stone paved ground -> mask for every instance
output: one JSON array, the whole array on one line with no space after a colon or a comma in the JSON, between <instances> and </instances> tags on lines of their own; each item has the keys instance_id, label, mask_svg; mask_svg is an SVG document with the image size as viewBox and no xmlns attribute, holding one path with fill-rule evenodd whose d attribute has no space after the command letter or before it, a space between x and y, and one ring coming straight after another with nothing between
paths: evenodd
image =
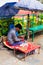
<instances>
[{"instance_id":1,"label":"stone paved ground","mask_svg":"<svg viewBox=\"0 0 43 65\"><path fill-rule=\"evenodd\" d=\"M43 51L41 49L41 53L39 55L35 53L34 55L27 56L25 60L25 61L17 59L16 57L11 54L9 54L11 53L5 50L3 51L4 50L0 51L0 65L23 65L21 64L26 65L43 65Z\"/></svg>"},{"instance_id":2,"label":"stone paved ground","mask_svg":"<svg viewBox=\"0 0 43 65\"><path fill-rule=\"evenodd\" d=\"M25 60L26 61L20 60L13 55L11 50L9 51L5 48L4 50L0 50L0 65L43 65L43 35L42 34L37 36L36 36L34 40L35 43L36 41L36 43L41 45L41 47L40 54L38 56L37 52L33 55L28 55ZM30 39L30 41L31 41L31 40Z\"/></svg>"}]
</instances>

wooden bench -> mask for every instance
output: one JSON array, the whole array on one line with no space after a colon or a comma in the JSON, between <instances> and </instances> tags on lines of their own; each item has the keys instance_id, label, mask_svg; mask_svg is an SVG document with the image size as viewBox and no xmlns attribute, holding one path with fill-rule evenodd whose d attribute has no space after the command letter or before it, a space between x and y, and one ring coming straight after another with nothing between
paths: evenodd
<instances>
[{"instance_id":1,"label":"wooden bench","mask_svg":"<svg viewBox=\"0 0 43 65\"><path fill-rule=\"evenodd\" d=\"M35 27L29 28L29 31L32 31L32 42L34 39L34 33L39 31L43 31L43 25L40 25Z\"/></svg>"}]
</instances>

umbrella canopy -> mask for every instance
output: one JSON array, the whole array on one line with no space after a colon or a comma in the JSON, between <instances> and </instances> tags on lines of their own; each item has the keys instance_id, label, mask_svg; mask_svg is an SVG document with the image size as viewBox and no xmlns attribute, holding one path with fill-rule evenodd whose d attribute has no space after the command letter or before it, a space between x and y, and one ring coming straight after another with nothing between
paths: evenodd
<instances>
[{"instance_id":1,"label":"umbrella canopy","mask_svg":"<svg viewBox=\"0 0 43 65\"><path fill-rule=\"evenodd\" d=\"M31 10L43 10L43 6L39 1L35 0L20 0L20 2L17 2L14 6L18 8L21 8Z\"/></svg>"},{"instance_id":2,"label":"umbrella canopy","mask_svg":"<svg viewBox=\"0 0 43 65\"><path fill-rule=\"evenodd\" d=\"M0 18L4 18L2 17L6 18L7 17L11 17L17 14L19 10L20 9L15 9L13 5L17 4L15 3L17 2L13 2L11 3L7 3L0 8Z\"/></svg>"},{"instance_id":3,"label":"umbrella canopy","mask_svg":"<svg viewBox=\"0 0 43 65\"><path fill-rule=\"evenodd\" d=\"M13 2L18 2L18 0L0 0L0 7L4 5L4 4L10 2L8 3Z\"/></svg>"}]
</instances>

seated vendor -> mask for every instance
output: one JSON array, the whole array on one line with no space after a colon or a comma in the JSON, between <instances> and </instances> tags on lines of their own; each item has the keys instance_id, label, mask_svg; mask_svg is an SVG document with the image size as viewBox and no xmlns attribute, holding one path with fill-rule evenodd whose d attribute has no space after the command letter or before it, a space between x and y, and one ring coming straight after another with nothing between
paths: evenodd
<instances>
[{"instance_id":1,"label":"seated vendor","mask_svg":"<svg viewBox=\"0 0 43 65\"><path fill-rule=\"evenodd\" d=\"M8 33L7 37L8 41L11 45L18 45L22 44L22 40L21 42L22 39L18 38L16 34L16 32L18 32L21 28L22 30L22 26L19 24L17 24L14 28L14 25L10 26L12 27Z\"/></svg>"}]
</instances>

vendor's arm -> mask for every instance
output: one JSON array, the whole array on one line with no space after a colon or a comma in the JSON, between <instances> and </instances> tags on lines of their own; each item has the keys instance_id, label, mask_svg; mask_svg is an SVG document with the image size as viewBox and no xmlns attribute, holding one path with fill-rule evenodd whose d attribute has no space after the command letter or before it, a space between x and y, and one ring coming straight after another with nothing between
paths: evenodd
<instances>
[{"instance_id":1,"label":"vendor's arm","mask_svg":"<svg viewBox=\"0 0 43 65\"><path fill-rule=\"evenodd\" d=\"M13 40L16 41L21 41L21 39L17 37L15 33L17 32L15 32L11 35L13 36Z\"/></svg>"}]
</instances>

